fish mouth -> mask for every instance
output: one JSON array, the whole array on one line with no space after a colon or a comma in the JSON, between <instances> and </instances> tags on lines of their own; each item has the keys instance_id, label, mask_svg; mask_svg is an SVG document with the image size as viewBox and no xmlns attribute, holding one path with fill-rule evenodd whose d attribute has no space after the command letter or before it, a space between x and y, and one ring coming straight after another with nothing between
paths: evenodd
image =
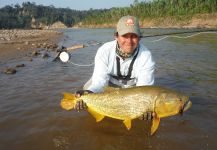
<instances>
[{"instance_id":1,"label":"fish mouth","mask_svg":"<svg viewBox=\"0 0 217 150\"><path fill-rule=\"evenodd\" d=\"M182 108L183 111L185 111L189 109L192 105L192 103L189 99L187 102L186 101Z\"/></svg>"},{"instance_id":2,"label":"fish mouth","mask_svg":"<svg viewBox=\"0 0 217 150\"><path fill-rule=\"evenodd\" d=\"M179 112L182 116L183 114L183 112L187 110L192 106L192 102L189 100L185 102Z\"/></svg>"}]
</instances>

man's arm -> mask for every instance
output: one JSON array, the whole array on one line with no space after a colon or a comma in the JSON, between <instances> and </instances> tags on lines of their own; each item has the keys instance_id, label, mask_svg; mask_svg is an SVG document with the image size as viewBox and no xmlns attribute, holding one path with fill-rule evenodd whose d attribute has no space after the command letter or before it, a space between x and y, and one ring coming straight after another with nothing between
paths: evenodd
<instances>
[{"instance_id":1,"label":"man's arm","mask_svg":"<svg viewBox=\"0 0 217 150\"><path fill-rule=\"evenodd\" d=\"M139 86L148 85L153 85L154 83L154 76L155 66L155 62L154 62L151 54L148 50L145 54L142 54L141 58L138 60L140 61L139 64L140 66L138 68L138 77L137 84L135 85Z\"/></svg>"},{"instance_id":2,"label":"man's arm","mask_svg":"<svg viewBox=\"0 0 217 150\"><path fill-rule=\"evenodd\" d=\"M93 93L98 93L103 91L104 87L108 84L109 76L108 69L109 71L108 64L109 64L108 59L108 53L105 53L103 49L99 49L95 57L95 64L93 73L92 78L92 82L90 86L89 85L88 90L95 92Z\"/></svg>"}]
</instances>

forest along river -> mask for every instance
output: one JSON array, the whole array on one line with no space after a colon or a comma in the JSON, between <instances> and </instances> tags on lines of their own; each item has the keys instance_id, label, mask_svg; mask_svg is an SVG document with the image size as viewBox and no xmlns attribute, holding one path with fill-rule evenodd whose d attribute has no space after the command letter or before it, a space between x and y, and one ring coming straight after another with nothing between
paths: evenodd
<instances>
[{"instance_id":1,"label":"forest along river","mask_svg":"<svg viewBox=\"0 0 217 150\"><path fill-rule=\"evenodd\" d=\"M134 120L130 131L126 130L125 126L118 120L107 118L97 124L94 118L86 112L66 111L61 108L59 104L62 97L62 92L74 92L82 87L85 82L90 78L94 66L84 67L75 66L70 63L53 62L48 59L34 58L32 62L25 60L21 61L16 59L6 62L0 64L1 71L6 66L10 66L19 63L24 63L26 66L13 75L6 75L0 72L0 104L0 149L14 149L18 150L31 149L61 150L76 149L112 150L135 149L157 149L161 150L168 149L184 150L197 149L217 149L216 140L217 136L217 43L217 34L212 34L204 33L187 39L173 38L167 38L157 42L152 42L162 37L146 38L140 41L150 49L156 62L156 80L155 84L171 88L182 92L190 96L193 103L193 107L181 116L176 116L162 119L160 126L155 135L149 136L150 122ZM68 29L63 31L65 36L59 44L67 47L76 44L85 44L99 42L104 42L113 40L114 29ZM93 63L95 54L97 49L100 45L96 45L77 50L71 53L71 62L82 65L89 65ZM144 29L142 34L156 34L168 32L186 31L184 30L172 29ZM178 36L186 36L192 34L184 34Z\"/></svg>"}]
</instances>

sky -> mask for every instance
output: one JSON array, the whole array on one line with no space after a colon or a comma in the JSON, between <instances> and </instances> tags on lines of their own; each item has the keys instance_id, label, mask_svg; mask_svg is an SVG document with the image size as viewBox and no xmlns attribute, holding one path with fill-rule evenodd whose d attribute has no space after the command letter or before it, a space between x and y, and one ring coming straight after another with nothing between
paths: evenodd
<instances>
[{"instance_id":1,"label":"sky","mask_svg":"<svg viewBox=\"0 0 217 150\"><path fill-rule=\"evenodd\" d=\"M116 7L129 7L131 3L132 5L134 1L135 0L0 0L0 8L1 8L7 5L14 5L18 3L20 5L22 5L23 2L27 2L27 1L36 3L36 5L41 5L48 6L52 5L57 8L68 8L76 10L89 10L90 8L95 9L100 9ZM139 0L139 2L141 1L145 1L143 0Z\"/></svg>"}]
</instances>

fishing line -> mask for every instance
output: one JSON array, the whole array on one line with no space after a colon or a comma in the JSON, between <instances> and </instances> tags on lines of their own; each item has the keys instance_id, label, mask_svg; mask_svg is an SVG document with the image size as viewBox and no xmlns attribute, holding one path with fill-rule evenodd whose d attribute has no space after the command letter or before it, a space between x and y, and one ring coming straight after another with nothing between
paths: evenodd
<instances>
[{"instance_id":1,"label":"fishing line","mask_svg":"<svg viewBox=\"0 0 217 150\"><path fill-rule=\"evenodd\" d=\"M200 34L217 34L217 32L211 31L209 32L201 32L197 33L187 36L165 36L162 38L156 40L148 41L146 42L156 42L169 38L176 38L185 39L196 36ZM70 54L66 52L64 53L67 53L68 56L64 56L67 58L62 57L64 58L62 60L60 56L60 58L62 62L67 62L75 66L84 67L89 67L94 65L94 62L90 64L79 64L75 63L70 60ZM152 35L148 36L144 36L140 38L144 38L158 36L162 36L160 35L155 35L151 36ZM187 32L182 32L178 33L170 33L173 34L180 34L189 33ZM93 45L87 45L89 46L85 46L88 47Z\"/></svg>"},{"instance_id":2,"label":"fishing line","mask_svg":"<svg viewBox=\"0 0 217 150\"><path fill-rule=\"evenodd\" d=\"M203 33L207 33L210 34L208 33L217 34L217 32L200 32L192 35L186 36L165 36L162 38L156 40L148 41L146 42L156 42L169 38L180 38L184 39L192 37Z\"/></svg>"},{"instance_id":3,"label":"fishing line","mask_svg":"<svg viewBox=\"0 0 217 150\"><path fill-rule=\"evenodd\" d=\"M94 61L92 64L87 64L89 65L85 64L86 65L82 64L78 64L74 63L73 62L69 60L68 62L73 65L75 66L84 67L89 67L94 65Z\"/></svg>"},{"instance_id":4,"label":"fishing line","mask_svg":"<svg viewBox=\"0 0 217 150\"><path fill-rule=\"evenodd\" d=\"M67 62L75 66L83 67L87 67L95 65L93 64L95 63L90 64L86 64L84 65L75 63L71 61L70 62L70 57L71 57L70 53L68 53L65 49L65 47L62 47L58 55L54 60L57 58L59 58L63 63L67 63Z\"/></svg>"}]
</instances>

